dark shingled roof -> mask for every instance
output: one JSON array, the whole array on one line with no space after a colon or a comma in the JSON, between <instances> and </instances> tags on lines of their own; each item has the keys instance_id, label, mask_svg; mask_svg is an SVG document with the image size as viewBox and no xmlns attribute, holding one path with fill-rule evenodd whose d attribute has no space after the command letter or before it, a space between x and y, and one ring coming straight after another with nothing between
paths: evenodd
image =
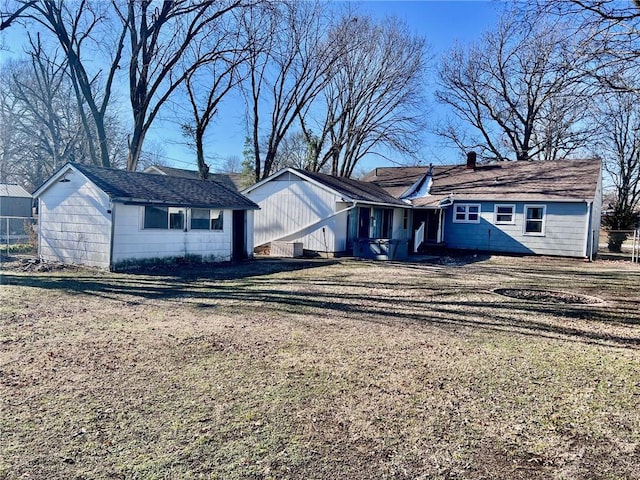
<instances>
[{"instance_id":1,"label":"dark shingled roof","mask_svg":"<svg viewBox=\"0 0 640 480\"><path fill-rule=\"evenodd\" d=\"M242 179L240 174L234 173L209 173L207 181L215 181L221 183L234 190L239 191L242 189ZM156 165L145 170L145 173L156 173L151 170L155 169L165 174L166 175L194 179L200 179L199 172L194 170L190 170L164 166Z\"/></svg>"},{"instance_id":2,"label":"dark shingled roof","mask_svg":"<svg viewBox=\"0 0 640 480\"><path fill-rule=\"evenodd\" d=\"M292 169L307 177L325 185L353 200L376 203L407 206L407 204L391 195L384 189L374 183L367 182L343 177L339 177L315 172L310 172L299 169Z\"/></svg>"},{"instance_id":3,"label":"dark shingled roof","mask_svg":"<svg viewBox=\"0 0 640 480\"><path fill-rule=\"evenodd\" d=\"M139 203L158 203L170 206L181 206L238 209L259 209L256 204L241 194L220 182L165 175L137 172L72 163L71 165L82 173L108 195L111 199Z\"/></svg>"},{"instance_id":4,"label":"dark shingled roof","mask_svg":"<svg viewBox=\"0 0 640 480\"><path fill-rule=\"evenodd\" d=\"M585 160L540 161L501 162L484 165L480 164L474 169L467 169L465 165L433 166L433 182L429 196L411 200L414 206L422 206L433 205L450 195L460 200L565 201L570 200L582 201L594 198L601 173L601 161L591 159ZM405 192L428 171L430 167L388 167L374 169L364 177L363 181L371 182L379 186L395 197L399 197Z\"/></svg>"}]
</instances>

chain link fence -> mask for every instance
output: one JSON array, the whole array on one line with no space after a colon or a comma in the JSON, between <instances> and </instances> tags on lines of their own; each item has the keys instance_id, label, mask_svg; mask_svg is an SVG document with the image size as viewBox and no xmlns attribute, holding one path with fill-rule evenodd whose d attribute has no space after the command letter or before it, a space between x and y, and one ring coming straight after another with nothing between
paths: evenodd
<instances>
[{"instance_id":1,"label":"chain link fence","mask_svg":"<svg viewBox=\"0 0 640 480\"><path fill-rule=\"evenodd\" d=\"M37 242L37 219L33 217L0 216L0 248L5 249L8 253L12 248L12 246L21 245L30 246L35 249Z\"/></svg>"},{"instance_id":2,"label":"chain link fence","mask_svg":"<svg viewBox=\"0 0 640 480\"><path fill-rule=\"evenodd\" d=\"M604 229L600 231L598 257L605 259L610 259L625 260L640 263L640 229L632 230L612 230Z\"/></svg>"}]
</instances>

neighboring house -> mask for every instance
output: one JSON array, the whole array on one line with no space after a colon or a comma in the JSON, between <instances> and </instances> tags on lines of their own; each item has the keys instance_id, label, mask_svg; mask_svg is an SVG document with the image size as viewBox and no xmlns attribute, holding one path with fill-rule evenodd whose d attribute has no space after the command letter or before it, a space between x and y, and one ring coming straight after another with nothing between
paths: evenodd
<instances>
[{"instance_id":1,"label":"neighboring house","mask_svg":"<svg viewBox=\"0 0 640 480\"><path fill-rule=\"evenodd\" d=\"M156 165L146 168L143 172L149 173L195 179L200 179L199 171L191 170ZM238 191L242 190L242 178L241 174L235 173L209 173L207 179L209 181L219 182L232 189Z\"/></svg>"},{"instance_id":2,"label":"neighboring house","mask_svg":"<svg viewBox=\"0 0 640 480\"><path fill-rule=\"evenodd\" d=\"M254 245L259 246L276 242L302 243L304 249L333 255L352 251L357 256L376 258L402 258L407 256L407 246L411 233L407 220L410 207L373 183L286 168L241 192L261 207L255 214Z\"/></svg>"},{"instance_id":3,"label":"neighboring house","mask_svg":"<svg viewBox=\"0 0 640 480\"><path fill-rule=\"evenodd\" d=\"M0 243L6 244L19 242L28 240L28 234L26 230L26 226L31 224L33 213L33 197L21 186L14 184L8 184L0 183Z\"/></svg>"},{"instance_id":4,"label":"neighboring house","mask_svg":"<svg viewBox=\"0 0 640 480\"><path fill-rule=\"evenodd\" d=\"M534 162L501 162L478 166L472 151L466 165L423 167L400 167L378 168L366 175L362 180L374 183L396 198L404 200L412 206L411 225L413 236L409 251L420 252L431 246L444 246L448 248L507 253L552 255L575 257L592 257L596 253L602 206L601 162L597 160L573 160Z\"/></svg>"},{"instance_id":5,"label":"neighboring house","mask_svg":"<svg viewBox=\"0 0 640 480\"><path fill-rule=\"evenodd\" d=\"M39 200L39 255L43 260L108 268L114 270L135 264L169 260L189 259L207 261L226 261L245 258L253 254L253 211L259 207L244 196L220 183L187 178L128 171L69 163L62 167L33 194Z\"/></svg>"}]
</instances>

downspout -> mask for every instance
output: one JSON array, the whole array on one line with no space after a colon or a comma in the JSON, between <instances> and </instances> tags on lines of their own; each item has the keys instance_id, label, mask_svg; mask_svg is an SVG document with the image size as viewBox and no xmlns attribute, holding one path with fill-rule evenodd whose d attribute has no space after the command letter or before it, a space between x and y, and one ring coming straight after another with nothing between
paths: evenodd
<instances>
[{"instance_id":1,"label":"downspout","mask_svg":"<svg viewBox=\"0 0 640 480\"><path fill-rule=\"evenodd\" d=\"M590 242L591 233L592 217L592 211L593 201L586 200L585 202L587 207L587 218L585 224L585 237L584 256L590 260L588 261L593 261L593 241Z\"/></svg>"},{"instance_id":2,"label":"downspout","mask_svg":"<svg viewBox=\"0 0 640 480\"><path fill-rule=\"evenodd\" d=\"M42 222L42 215L43 209L42 211L41 203L42 203L40 198L38 198L38 217L37 221L38 235L38 258L41 262L42 260L42 242L43 244L42 237L42 232L41 228Z\"/></svg>"},{"instance_id":3,"label":"downspout","mask_svg":"<svg viewBox=\"0 0 640 480\"><path fill-rule=\"evenodd\" d=\"M114 264L113 260L115 229L116 207L116 203L111 203L111 207L110 211L111 215L111 225L110 240L109 263L109 271L114 271Z\"/></svg>"}]
</instances>

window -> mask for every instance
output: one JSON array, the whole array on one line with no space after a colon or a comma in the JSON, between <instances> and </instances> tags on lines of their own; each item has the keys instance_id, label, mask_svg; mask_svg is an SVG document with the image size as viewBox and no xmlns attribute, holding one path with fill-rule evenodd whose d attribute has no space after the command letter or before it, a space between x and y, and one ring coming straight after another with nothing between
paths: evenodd
<instances>
[{"instance_id":1,"label":"window","mask_svg":"<svg viewBox=\"0 0 640 480\"><path fill-rule=\"evenodd\" d=\"M169 208L169 229L185 230L185 210L176 208Z\"/></svg>"},{"instance_id":2,"label":"window","mask_svg":"<svg viewBox=\"0 0 640 480\"><path fill-rule=\"evenodd\" d=\"M494 212L494 224L515 224L515 205L495 205Z\"/></svg>"},{"instance_id":3,"label":"window","mask_svg":"<svg viewBox=\"0 0 640 480\"><path fill-rule=\"evenodd\" d=\"M480 223L480 204L455 204L453 223Z\"/></svg>"},{"instance_id":4,"label":"window","mask_svg":"<svg viewBox=\"0 0 640 480\"><path fill-rule=\"evenodd\" d=\"M537 205L531 206L524 205L525 221L524 234L529 235L535 235L544 236L545 232L544 226L545 220L545 213L546 207Z\"/></svg>"},{"instance_id":5,"label":"window","mask_svg":"<svg viewBox=\"0 0 640 480\"><path fill-rule=\"evenodd\" d=\"M219 231L223 230L223 211L204 209L191 209L191 230L215 230Z\"/></svg>"},{"instance_id":6,"label":"window","mask_svg":"<svg viewBox=\"0 0 640 480\"><path fill-rule=\"evenodd\" d=\"M384 239L390 239L392 234L393 210L389 209L376 208L373 209L372 222L372 234L371 238Z\"/></svg>"},{"instance_id":7,"label":"window","mask_svg":"<svg viewBox=\"0 0 640 480\"><path fill-rule=\"evenodd\" d=\"M146 206L144 209L144 218L143 229L168 229L168 209L165 207L159 207Z\"/></svg>"},{"instance_id":8,"label":"window","mask_svg":"<svg viewBox=\"0 0 640 480\"><path fill-rule=\"evenodd\" d=\"M191 209L191 230L199 229L208 230L210 227L210 209Z\"/></svg>"},{"instance_id":9,"label":"window","mask_svg":"<svg viewBox=\"0 0 640 480\"><path fill-rule=\"evenodd\" d=\"M223 230L223 211L213 211L212 209L211 214L211 230L216 230L220 231Z\"/></svg>"},{"instance_id":10,"label":"window","mask_svg":"<svg viewBox=\"0 0 640 480\"><path fill-rule=\"evenodd\" d=\"M170 229L185 230L185 216L186 212L184 208L166 207L144 206L144 214L143 229Z\"/></svg>"},{"instance_id":11,"label":"window","mask_svg":"<svg viewBox=\"0 0 640 480\"><path fill-rule=\"evenodd\" d=\"M408 229L409 221L409 209L404 209L403 214L403 229L406 230Z\"/></svg>"}]
</instances>

